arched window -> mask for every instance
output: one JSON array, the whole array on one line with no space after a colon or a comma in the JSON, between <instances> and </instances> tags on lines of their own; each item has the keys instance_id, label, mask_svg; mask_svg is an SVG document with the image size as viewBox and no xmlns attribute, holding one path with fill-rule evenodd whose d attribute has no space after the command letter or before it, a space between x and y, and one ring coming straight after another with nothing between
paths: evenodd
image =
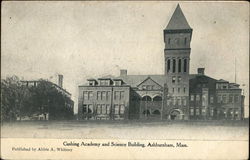
<instances>
[{"instance_id":1,"label":"arched window","mask_svg":"<svg viewBox=\"0 0 250 160\"><path fill-rule=\"evenodd\" d=\"M160 96L155 96L153 99L153 101L162 101L162 97Z\"/></svg>"},{"instance_id":2,"label":"arched window","mask_svg":"<svg viewBox=\"0 0 250 160\"><path fill-rule=\"evenodd\" d=\"M173 73L175 73L176 67L176 61L177 60L173 59Z\"/></svg>"},{"instance_id":3,"label":"arched window","mask_svg":"<svg viewBox=\"0 0 250 160\"><path fill-rule=\"evenodd\" d=\"M178 62L178 71L180 74L181 70L181 59L179 59Z\"/></svg>"},{"instance_id":4,"label":"arched window","mask_svg":"<svg viewBox=\"0 0 250 160\"><path fill-rule=\"evenodd\" d=\"M167 72L171 71L170 70L170 62L171 64L170 59L168 59L167 62Z\"/></svg>"},{"instance_id":5,"label":"arched window","mask_svg":"<svg viewBox=\"0 0 250 160\"><path fill-rule=\"evenodd\" d=\"M187 72L187 59L184 59L184 72Z\"/></svg>"},{"instance_id":6,"label":"arched window","mask_svg":"<svg viewBox=\"0 0 250 160\"><path fill-rule=\"evenodd\" d=\"M149 96L144 96L143 98L142 96L142 101L152 101L152 98Z\"/></svg>"}]
</instances>

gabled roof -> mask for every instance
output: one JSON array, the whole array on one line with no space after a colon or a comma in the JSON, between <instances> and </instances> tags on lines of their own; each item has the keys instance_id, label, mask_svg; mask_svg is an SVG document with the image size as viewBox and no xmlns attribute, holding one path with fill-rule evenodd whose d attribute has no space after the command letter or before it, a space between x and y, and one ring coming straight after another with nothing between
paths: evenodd
<instances>
[{"instance_id":1,"label":"gabled roof","mask_svg":"<svg viewBox=\"0 0 250 160\"><path fill-rule=\"evenodd\" d=\"M180 4L178 4L168 24L166 28L166 30L172 30L187 29L191 29L191 28L188 23L179 5Z\"/></svg>"},{"instance_id":2,"label":"gabled roof","mask_svg":"<svg viewBox=\"0 0 250 160\"><path fill-rule=\"evenodd\" d=\"M138 87L143 84L145 84L143 83L147 81L150 80L155 84L161 87L164 87L155 81L154 81L149 75L146 79L136 86Z\"/></svg>"},{"instance_id":3,"label":"gabled roof","mask_svg":"<svg viewBox=\"0 0 250 160\"><path fill-rule=\"evenodd\" d=\"M154 81L159 84L159 85L164 86L164 84L166 81L166 76L164 75L128 75L124 76L119 76L118 78L124 79L123 80L124 82L132 87L136 87L144 81L149 77Z\"/></svg>"}]
</instances>

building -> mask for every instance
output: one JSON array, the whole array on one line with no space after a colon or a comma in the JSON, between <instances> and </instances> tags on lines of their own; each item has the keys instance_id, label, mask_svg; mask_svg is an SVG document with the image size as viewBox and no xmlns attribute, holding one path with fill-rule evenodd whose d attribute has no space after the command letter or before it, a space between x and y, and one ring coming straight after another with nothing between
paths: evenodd
<instances>
[{"instance_id":1,"label":"building","mask_svg":"<svg viewBox=\"0 0 250 160\"><path fill-rule=\"evenodd\" d=\"M119 77L103 77L96 79L88 79L88 84L79 86L78 115L79 119L110 119L114 120L123 119L165 119L178 120L201 119L242 119L244 111L243 105L244 103L244 96L241 95L242 90L240 89L238 84L230 83L223 80L217 80L205 75L205 68L198 68L198 74L189 74L191 47L192 29L188 23L179 5L178 5L173 14L167 26L163 32L165 46L164 53L164 59L165 69L164 74L158 75L128 75L126 70L121 70Z\"/></svg>"},{"instance_id":2,"label":"building","mask_svg":"<svg viewBox=\"0 0 250 160\"><path fill-rule=\"evenodd\" d=\"M63 77L62 75L58 75L58 84L56 84L50 81L46 80L21 80L21 84L23 87L27 87L29 88L34 87L39 88L40 91L42 89L38 87L41 84L46 84L46 86L50 86L50 88L55 88L58 93L65 99L61 99L57 97L55 97L56 95L51 90L47 91L48 88L46 89L43 88L41 92L51 95L49 97L45 97L43 96L38 99L42 101L42 103L38 102L36 103L39 103L37 113L30 117L31 119L44 120L55 119L56 115L61 115L63 114L59 113L61 114L58 113L58 108L56 111L55 109L58 104L60 109L61 109L61 112L69 113L73 116L74 110L74 103L72 99L71 98L71 93L70 93L62 87L63 83ZM62 118L64 117L60 118L58 119L64 119Z\"/></svg>"}]
</instances>

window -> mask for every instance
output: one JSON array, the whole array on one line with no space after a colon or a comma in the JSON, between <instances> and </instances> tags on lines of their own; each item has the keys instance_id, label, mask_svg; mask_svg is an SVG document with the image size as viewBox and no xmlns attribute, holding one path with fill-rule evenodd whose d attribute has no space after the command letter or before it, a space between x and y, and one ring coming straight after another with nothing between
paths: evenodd
<instances>
[{"instance_id":1,"label":"window","mask_svg":"<svg viewBox=\"0 0 250 160\"><path fill-rule=\"evenodd\" d=\"M121 91L120 94L120 99L124 99L124 91Z\"/></svg>"},{"instance_id":2,"label":"window","mask_svg":"<svg viewBox=\"0 0 250 160\"><path fill-rule=\"evenodd\" d=\"M175 90L173 87L172 90L173 94Z\"/></svg>"},{"instance_id":3,"label":"window","mask_svg":"<svg viewBox=\"0 0 250 160\"><path fill-rule=\"evenodd\" d=\"M210 102L211 104L214 103L214 97L212 96L210 96Z\"/></svg>"},{"instance_id":4,"label":"window","mask_svg":"<svg viewBox=\"0 0 250 160\"><path fill-rule=\"evenodd\" d=\"M105 85L105 80L100 80L100 85L103 86Z\"/></svg>"},{"instance_id":5,"label":"window","mask_svg":"<svg viewBox=\"0 0 250 160\"><path fill-rule=\"evenodd\" d=\"M184 59L184 72L187 72L187 59Z\"/></svg>"},{"instance_id":6,"label":"window","mask_svg":"<svg viewBox=\"0 0 250 160\"><path fill-rule=\"evenodd\" d=\"M214 114L214 113L213 109L210 109L210 116L213 116Z\"/></svg>"},{"instance_id":7,"label":"window","mask_svg":"<svg viewBox=\"0 0 250 160\"><path fill-rule=\"evenodd\" d=\"M88 106L88 113L93 113L93 106L94 105L90 104Z\"/></svg>"},{"instance_id":8,"label":"window","mask_svg":"<svg viewBox=\"0 0 250 160\"><path fill-rule=\"evenodd\" d=\"M184 86L183 90L184 94L186 92L186 88Z\"/></svg>"},{"instance_id":9,"label":"window","mask_svg":"<svg viewBox=\"0 0 250 160\"><path fill-rule=\"evenodd\" d=\"M107 107L107 114L110 114L110 105L105 106Z\"/></svg>"},{"instance_id":10,"label":"window","mask_svg":"<svg viewBox=\"0 0 250 160\"><path fill-rule=\"evenodd\" d=\"M192 115L193 117L194 113L194 109L192 108L190 108L190 115Z\"/></svg>"},{"instance_id":11,"label":"window","mask_svg":"<svg viewBox=\"0 0 250 160\"><path fill-rule=\"evenodd\" d=\"M187 41L187 40L186 36L184 40L184 45L186 45Z\"/></svg>"},{"instance_id":12,"label":"window","mask_svg":"<svg viewBox=\"0 0 250 160\"><path fill-rule=\"evenodd\" d=\"M172 39L168 38L168 44L170 44L171 40Z\"/></svg>"},{"instance_id":13,"label":"window","mask_svg":"<svg viewBox=\"0 0 250 160\"><path fill-rule=\"evenodd\" d=\"M121 85L121 81L116 81L114 82L115 86L120 86Z\"/></svg>"},{"instance_id":14,"label":"window","mask_svg":"<svg viewBox=\"0 0 250 160\"><path fill-rule=\"evenodd\" d=\"M101 100L101 92L99 91L97 91L97 100Z\"/></svg>"},{"instance_id":15,"label":"window","mask_svg":"<svg viewBox=\"0 0 250 160\"><path fill-rule=\"evenodd\" d=\"M101 105L99 103L97 106L97 114L101 114Z\"/></svg>"},{"instance_id":16,"label":"window","mask_svg":"<svg viewBox=\"0 0 250 160\"><path fill-rule=\"evenodd\" d=\"M173 73L175 73L176 65L176 61L177 60L173 59Z\"/></svg>"},{"instance_id":17,"label":"window","mask_svg":"<svg viewBox=\"0 0 250 160\"><path fill-rule=\"evenodd\" d=\"M169 106L171 101L172 100L167 100L167 105Z\"/></svg>"},{"instance_id":18,"label":"window","mask_svg":"<svg viewBox=\"0 0 250 160\"><path fill-rule=\"evenodd\" d=\"M119 114L119 105L114 105L115 113L115 114Z\"/></svg>"},{"instance_id":19,"label":"window","mask_svg":"<svg viewBox=\"0 0 250 160\"><path fill-rule=\"evenodd\" d=\"M180 107L181 104L181 99L178 99L177 102Z\"/></svg>"},{"instance_id":20,"label":"window","mask_svg":"<svg viewBox=\"0 0 250 160\"><path fill-rule=\"evenodd\" d=\"M114 98L116 101L119 97L119 91L115 91L114 94Z\"/></svg>"},{"instance_id":21,"label":"window","mask_svg":"<svg viewBox=\"0 0 250 160\"><path fill-rule=\"evenodd\" d=\"M176 100L177 99L173 98L173 105L176 105Z\"/></svg>"},{"instance_id":22,"label":"window","mask_svg":"<svg viewBox=\"0 0 250 160\"><path fill-rule=\"evenodd\" d=\"M176 77L174 75L172 78L172 83L175 83L176 79Z\"/></svg>"},{"instance_id":23,"label":"window","mask_svg":"<svg viewBox=\"0 0 250 160\"><path fill-rule=\"evenodd\" d=\"M178 76L178 84L181 80L181 76Z\"/></svg>"},{"instance_id":24,"label":"window","mask_svg":"<svg viewBox=\"0 0 250 160\"><path fill-rule=\"evenodd\" d=\"M106 99L108 100L110 97L110 91L107 91L107 95Z\"/></svg>"},{"instance_id":25,"label":"window","mask_svg":"<svg viewBox=\"0 0 250 160\"><path fill-rule=\"evenodd\" d=\"M181 59L179 59L178 62L178 71L180 74L181 70Z\"/></svg>"},{"instance_id":26,"label":"window","mask_svg":"<svg viewBox=\"0 0 250 160\"><path fill-rule=\"evenodd\" d=\"M191 95L190 100L193 101L194 101L194 95Z\"/></svg>"},{"instance_id":27,"label":"window","mask_svg":"<svg viewBox=\"0 0 250 160\"><path fill-rule=\"evenodd\" d=\"M107 92L103 91L101 93L101 98L102 100L106 100L106 93Z\"/></svg>"},{"instance_id":28,"label":"window","mask_svg":"<svg viewBox=\"0 0 250 160\"><path fill-rule=\"evenodd\" d=\"M217 99L217 103L221 103L222 99L222 96L220 95L218 95Z\"/></svg>"},{"instance_id":29,"label":"window","mask_svg":"<svg viewBox=\"0 0 250 160\"><path fill-rule=\"evenodd\" d=\"M184 98L183 101L183 105L186 106L187 104L186 98Z\"/></svg>"},{"instance_id":30,"label":"window","mask_svg":"<svg viewBox=\"0 0 250 160\"><path fill-rule=\"evenodd\" d=\"M202 115L205 116L206 115L206 111L205 108L202 108Z\"/></svg>"},{"instance_id":31,"label":"window","mask_svg":"<svg viewBox=\"0 0 250 160\"><path fill-rule=\"evenodd\" d=\"M196 115L200 115L200 112L199 108L196 108Z\"/></svg>"},{"instance_id":32,"label":"window","mask_svg":"<svg viewBox=\"0 0 250 160\"><path fill-rule=\"evenodd\" d=\"M196 101L200 101L200 95L196 95Z\"/></svg>"},{"instance_id":33,"label":"window","mask_svg":"<svg viewBox=\"0 0 250 160\"><path fill-rule=\"evenodd\" d=\"M229 103L233 103L233 95L229 95Z\"/></svg>"},{"instance_id":34,"label":"window","mask_svg":"<svg viewBox=\"0 0 250 160\"><path fill-rule=\"evenodd\" d=\"M84 100L88 100L88 93L89 92L85 91L84 90L83 95Z\"/></svg>"},{"instance_id":35,"label":"window","mask_svg":"<svg viewBox=\"0 0 250 160\"><path fill-rule=\"evenodd\" d=\"M91 91L89 92L88 93L88 98L91 99L92 99L93 95L93 92Z\"/></svg>"},{"instance_id":36,"label":"window","mask_svg":"<svg viewBox=\"0 0 250 160\"><path fill-rule=\"evenodd\" d=\"M170 61L170 59L168 59L167 62L167 72L171 71L170 70L170 64L171 66Z\"/></svg>"},{"instance_id":37,"label":"window","mask_svg":"<svg viewBox=\"0 0 250 160\"><path fill-rule=\"evenodd\" d=\"M120 108L120 114L124 114L125 109L124 105L121 105Z\"/></svg>"},{"instance_id":38,"label":"window","mask_svg":"<svg viewBox=\"0 0 250 160\"><path fill-rule=\"evenodd\" d=\"M205 107L206 105L207 99L206 95L202 95L202 106Z\"/></svg>"},{"instance_id":39,"label":"window","mask_svg":"<svg viewBox=\"0 0 250 160\"><path fill-rule=\"evenodd\" d=\"M180 93L180 88L178 88L178 93Z\"/></svg>"},{"instance_id":40,"label":"window","mask_svg":"<svg viewBox=\"0 0 250 160\"><path fill-rule=\"evenodd\" d=\"M106 105L104 104L100 105L102 106L102 114L106 114Z\"/></svg>"},{"instance_id":41,"label":"window","mask_svg":"<svg viewBox=\"0 0 250 160\"><path fill-rule=\"evenodd\" d=\"M222 98L223 103L227 103L227 96L225 95L223 95Z\"/></svg>"},{"instance_id":42,"label":"window","mask_svg":"<svg viewBox=\"0 0 250 160\"><path fill-rule=\"evenodd\" d=\"M88 105L84 104L82 109L82 113L87 113L87 106Z\"/></svg>"}]
</instances>

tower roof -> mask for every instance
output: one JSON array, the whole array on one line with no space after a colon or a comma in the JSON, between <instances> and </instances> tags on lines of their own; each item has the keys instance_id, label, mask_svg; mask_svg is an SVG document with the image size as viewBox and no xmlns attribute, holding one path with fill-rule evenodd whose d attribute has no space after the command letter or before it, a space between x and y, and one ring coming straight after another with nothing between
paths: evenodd
<instances>
[{"instance_id":1,"label":"tower roof","mask_svg":"<svg viewBox=\"0 0 250 160\"><path fill-rule=\"evenodd\" d=\"M186 29L191 29L191 28L188 23L181 9L179 4L178 4L168 24L166 28L166 30L171 30Z\"/></svg>"}]
</instances>

